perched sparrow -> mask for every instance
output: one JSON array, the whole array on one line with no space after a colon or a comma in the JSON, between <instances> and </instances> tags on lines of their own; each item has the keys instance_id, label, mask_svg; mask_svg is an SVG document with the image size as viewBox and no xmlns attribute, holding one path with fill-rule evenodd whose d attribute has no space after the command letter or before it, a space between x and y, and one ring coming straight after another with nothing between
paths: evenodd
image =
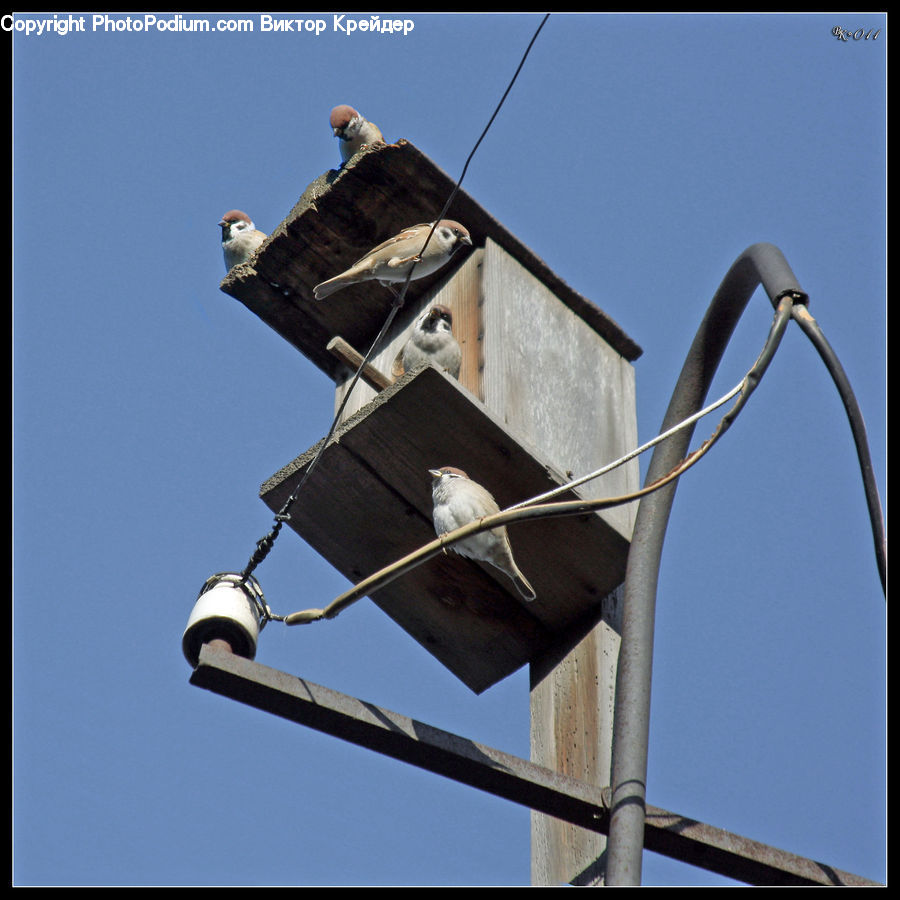
<instances>
[{"instance_id":1,"label":"perched sparrow","mask_svg":"<svg viewBox=\"0 0 900 900\"><path fill-rule=\"evenodd\" d=\"M233 266L247 262L266 238L265 234L257 230L249 217L243 212L239 210L231 210L224 215L218 224L222 229L222 244L226 267L229 271Z\"/></svg>"},{"instance_id":2,"label":"perched sparrow","mask_svg":"<svg viewBox=\"0 0 900 900\"><path fill-rule=\"evenodd\" d=\"M385 285L404 282L413 266L412 280L427 276L442 267L462 245L473 245L467 228L452 220L442 220L438 224L422 254L422 249L434 223L421 224L408 228L374 248L346 271L314 287L315 299L322 299L349 285L373 280Z\"/></svg>"},{"instance_id":3,"label":"perched sparrow","mask_svg":"<svg viewBox=\"0 0 900 900\"><path fill-rule=\"evenodd\" d=\"M332 110L330 116L330 123L334 136L340 138L340 150L342 159L345 164L361 147L377 142L384 142L383 135L376 125L368 121L353 108L347 105L339 105Z\"/></svg>"},{"instance_id":4,"label":"perched sparrow","mask_svg":"<svg viewBox=\"0 0 900 900\"><path fill-rule=\"evenodd\" d=\"M431 364L458 379L461 365L461 349L452 332L452 312L445 306L436 304L424 312L415 323L412 334L395 361L392 371L397 376L418 366Z\"/></svg>"},{"instance_id":5,"label":"perched sparrow","mask_svg":"<svg viewBox=\"0 0 900 900\"><path fill-rule=\"evenodd\" d=\"M456 467L428 470L434 479L432 487L434 504L433 518L436 534L441 535L500 511L497 503L488 491ZM529 602L535 599L535 591L515 564L505 526L500 526L456 542L451 548L464 557L489 563L509 576L524 599Z\"/></svg>"}]
</instances>

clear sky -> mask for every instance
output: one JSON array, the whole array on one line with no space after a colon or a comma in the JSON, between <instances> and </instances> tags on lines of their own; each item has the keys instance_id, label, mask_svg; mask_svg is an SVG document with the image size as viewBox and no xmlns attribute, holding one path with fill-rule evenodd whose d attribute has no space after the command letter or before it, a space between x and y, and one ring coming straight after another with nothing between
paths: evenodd
<instances>
[{"instance_id":1,"label":"clear sky","mask_svg":"<svg viewBox=\"0 0 900 900\"><path fill-rule=\"evenodd\" d=\"M528 810L192 687L180 642L190 611L208 575L241 569L272 522L258 485L326 434L333 408L333 385L326 376L218 286L224 271L217 221L229 208L242 208L268 233L288 214L309 182L341 161L327 118L333 105L349 102L378 124L389 141L405 137L456 178L539 24L540 15L412 15L407 35L337 30L330 12L323 33L262 30L263 16L251 13L252 33L95 29L25 32L3 35L13 49L14 661L14 883L21 885L528 885L530 851ZM552 15L467 174L463 188L573 287L602 307L645 351L635 364L640 441L655 436L691 341L716 288L735 257L758 240L777 244L810 297L810 307L845 367L864 413L883 502L886 485L886 16L852 15ZM872 879L886 878L886 615L855 452L838 394L808 340L792 325L765 379L727 436L680 483L665 544L658 594L647 802ZM524 668L477 697L365 599L332 621L291 629L272 622L261 634L257 661L527 759L529 678ZM287 528L256 575L276 612L324 606L350 584ZM709 398L730 390L754 361L771 323L772 305L757 291L730 344ZM645 853L644 884L724 884L728 880ZM713 431L714 416L697 426L695 445Z\"/></svg>"}]
</instances>

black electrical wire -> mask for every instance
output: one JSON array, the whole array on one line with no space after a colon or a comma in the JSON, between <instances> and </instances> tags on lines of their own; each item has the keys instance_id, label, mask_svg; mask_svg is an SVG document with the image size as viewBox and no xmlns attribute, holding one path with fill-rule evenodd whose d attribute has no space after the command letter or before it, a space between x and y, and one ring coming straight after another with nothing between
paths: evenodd
<instances>
[{"instance_id":1,"label":"black electrical wire","mask_svg":"<svg viewBox=\"0 0 900 900\"><path fill-rule=\"evenodd\" d=\"M476 142L465 163L462 172L447 201L438 219L443 218L460 188L470 163L476 152L492 125L521 71L534 43L550 16L549 12L543 18L527 47L513 76L483 131Z\"/></svg>"},{"instance_id":2,"label":"black electrical wire","mask_svg":"<svg viewBox=\"0 0 900 900\"><path fill-rule=\"evenodd\" d=\"M322 455L336 428L351 393L375 349L379 344L401 306L406 284L398 298L399 302L395 301L383 325L353 377L347 389L319 450L306 468L299 482L276 515L273 527L264 537L257 542L256 548L240 577L245 581L265 558L271 550L285 521L289 521L289 511Z\"/></svg>"},{"instance_id":3,"label":"black electrical wire","mask_svg":"<svg viewBox=\"0 0 900 900\"><path fill-rule=\"evenodd\" d=\"M855 444L863 481L865 497L874 540L876 559L883 590L886 597L886 541L882 509L869 448L864 420L848 378L837 356L824 335L818 323L805 306L800 306L793 309L793 318L812 343L826 367L834 382L846 411Z\"/></svg>"},{"instance_id":4,"label":"black electrical wire","mask_svg":"<svg viewBox=\"0 0 900 900\"><path fill-rule=\"evenodd\" d=\"M289 511L328 444L338 424L349 397L375 350L383 338L404 301L406 292L415 268L415 263L410 269L401 289L396 293L388 316L352 378L319 450L305 470L298 484L276 515L273 529L257 542L255 550L241 574L242 580L246 580L271 551L285 521L290 520ZM529 43L508 85L489 120L468 156L461 173L440 214L434 221L420 253L424 252L439 222L443 218L460 188L471 160L492 125L521 71L532 47L550 15L545 14Z\"/></svg>"},{"instance_id":5,"label":"black electrical wire","mask_svg":"<svg viewBox=\"0 0 900 900\"><path fill-rule=\"evenodd\" d=\"M762 351L743 380L740 393L734 405L721 419L711 436L696 450L685 455L667 470L635 492L619 497L518 505L475 521L443 535L364 579L324 608L299 611L280 618L288 625L308 624L319 620L333 618L348 606L422 564L430 558L463 539L490 529L526 520L573 516L602 510L632 502L672 484L686 471L698 462L728 430L760 382L780 344L791 317L792 306L800 301L795 293L789 292L778 299L774 319Z\"/></svg>"},{"instance_id":6,"label":"black electrical wire","mask_svg":"<svg viewBox=\"0 0 900 900\"><path fill-rule=\"evenodd\" d=\"M643 499L638 509L627 564L615 704L611 811L608 835L606 884L615 886L640 883L641 857L644 844L644 816L648 750L650 695L656 597L662 549L675 492L676 483ZM719 287L695 337L667 409L662 431L701 405L734 329L756 286L762 285L774 304L789 296L794 300L791 317L800 324L813 322L804 308L808 300L777 246L762 243L751 246L734 262ZM690 439L690 432L685 430L656 448L645 480L651 483L680 458ZM823 354L825 346L811 328L808 332Z\"/></svg>"}]
</instances>

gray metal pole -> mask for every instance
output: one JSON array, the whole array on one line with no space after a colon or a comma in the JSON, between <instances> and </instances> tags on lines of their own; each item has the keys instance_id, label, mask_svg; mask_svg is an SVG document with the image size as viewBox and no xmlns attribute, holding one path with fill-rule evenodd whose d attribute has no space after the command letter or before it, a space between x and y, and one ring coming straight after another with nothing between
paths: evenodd
<instances>
[{"instance_id":1,"label":"gray metal pole","mask_svg":"<svg viewBox=\"0 0 900 900\"><path fill-rule=\"evenodd\" d=\"M663 542L677 482L644 497L638 509L627 565L621 643L617 679L613 747L612 805L607 855L607 885L640 885L644 838L650 699L656 591ZM753 292L761 282L773 303L789 292L804 301L805 296L779 248L763 243L750 246L733 264L713 298L692 345L673 394L660 431L666 431L701 408L727 343ZM689 426L658 446L653 454L645 483L649 484L669 472L687 453L694 428Z\"/></svg>"}]
</instances>

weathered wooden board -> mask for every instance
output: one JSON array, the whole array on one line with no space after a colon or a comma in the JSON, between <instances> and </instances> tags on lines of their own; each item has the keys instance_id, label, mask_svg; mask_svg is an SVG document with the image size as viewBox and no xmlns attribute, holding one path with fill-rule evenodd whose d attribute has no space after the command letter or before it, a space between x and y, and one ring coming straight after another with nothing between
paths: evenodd
<instances>
[{"instance_id":1,"label":"weathered wooden board","mask_svg":"<svg viewBox=\"0 0 900 900\"><path fill-rule=\"evenodd\" d=\"M331 377L338 377L344 368L326 348L331 338L339 334L362 353L370 346L392 303L391 293L374 283L349 287L320 302L313 299L312 286L343 271L374 246L410 225L431 221L438 216L456 183L407 140L361 152L339 170L326 172L310 184L286 219L271 233L252 263L233 268L221 282L221 289L243 303ZM461 189L446 215L463 223L470 230L475 248L484 246L487 235L502 246L627 359L634 360L642 351L603 311L565 284L546 264ZM417 307L416 301L464 262L467 252L460 252L448 266L431 276L412 282L398 323L408 322Z\"/></svg>"},{"instance_id":2,"label":"weathered wooden board","mask_svg":"<svg viewBox=\"0 0 900 900\"><path fill-rule=\"evenodd\" d=\"M559 485L564 479L502 426L474 396L445 374L430 367L404 376L337 430L291 510L290 526L350 580L357 582L434 538L429 468L455 464L487 487L503 508ZM537 600L524 604L505 574L450 553L433 559L374 593L371 599L471 688L478 693L537 656L557 633L596 607L624 578L628 540L599 513L510 525L509 532L517 562L537 591ZM315 446L263 484L260 495L274 512L280 509L316 452ZM310 605L327 606L327 598Z\"/></svg>"},{"instance_id":3,"label":"weathered wooden board","mask_svg":"<svg viewBox=\"0 0 900 900\"><path fill-rule=\"evenodd\" d=\"M637 447L635 377L633 366L511 255L489 238L484 249L481 311L482 315L483 403L513 433L524 438L539 451L543 459L574 478L586 475L621 457ZM625 495L639 488L639 466L637 459L584 486L579 491L585 498ZM634 504L611 509L605 514L629 538L633 528Z\"/></svg>"}]
</instances>

